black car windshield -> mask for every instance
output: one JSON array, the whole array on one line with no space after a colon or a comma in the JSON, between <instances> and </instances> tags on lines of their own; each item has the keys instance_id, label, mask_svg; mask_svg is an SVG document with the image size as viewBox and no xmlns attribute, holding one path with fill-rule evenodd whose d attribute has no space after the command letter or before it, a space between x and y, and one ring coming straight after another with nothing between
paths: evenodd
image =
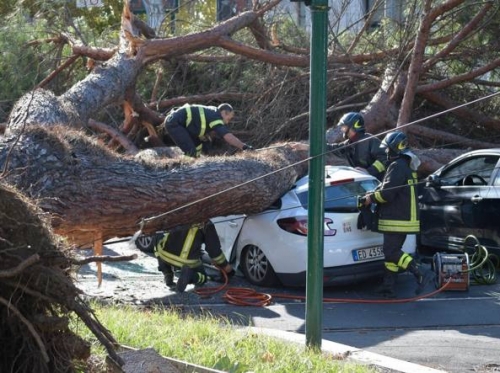
<instances>
[{"instance_id":1,"label":"black car windshield","mask_svg":"<svg viewBox=\"0 0 500 373\"><path fill-rule=\"evenodd\" d=\"M493 172L498 161L498 156L492 156L487 155L483 156L471 157L446 169L440 174L441 186L448 186L465 185L463 181L469 175L478 175L487 183L490 179L492 172Z\"/></svg>"},{"instance_id":2,"label":"black car windshield","mask_svg":"<svg viewBox=\"0 0 500 373\"><path fill-rule=\"evenodd\" d=\"M357 201L358 196L363 196L366 192L374 190L378 184L378 180L366 180L354 182L352 181L331 185L325 187L325 212L358 212ZM300 193L296 193L303 207L307 209L308 203L308 190Z\"/></svg>"}]
</instances>

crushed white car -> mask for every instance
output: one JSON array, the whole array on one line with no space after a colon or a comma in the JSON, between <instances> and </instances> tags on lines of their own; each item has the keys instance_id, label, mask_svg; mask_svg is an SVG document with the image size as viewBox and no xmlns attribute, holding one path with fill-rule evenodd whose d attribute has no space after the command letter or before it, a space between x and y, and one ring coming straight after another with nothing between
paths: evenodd
<instances>
[{"instance_id":1,"label":"crushed white car","mask_svg":"<svg viewBox=\"0 0 500 373\"><path fill-rule=\"evenodd\" d=\"M251 283L262 286L272 286L280 283L286 286L304 286L306 282L306 273L308 249L307 237L308 229L307 219L308 175L296 182L295 186L264 212L248 216L219 217L212 220L217 228L223 249L229 261L244 274ZM350 167L342 166L326 166L325 173L324 251L324 262L323 281L325 286L338 285L361 281L382 274L383 268L382 234L357 228L359 212L357 205L357 198L374 189L380 183L377 179L368 174ZM409 235L403 249L410 254L414 254L416 247L415 235Z\"/></svg>"},{"instance_id":2,"label":"crushed white car","mask_svg":"<svg viewBox=\"0 0 500 373\"><path fill-rule=\"evenodd\" d=\"M264 286L272 286L280 284L287 286L305 286L306 279L308 247L307 236L308 230L307 217L309 176L305 176L296 182L293 188L262 213L247 216L243 215L212 218L221 241L222 248L229 262L236 268L242 272L248 281L255 285ZM362 281L382 274L383 268L382 234L363 229L357 227L359 212L357 204L357 197L375 189L379 182L375 177L353 168L345 166L325 166L324 255L323 281L325 286L340 285ZM403 248L406 253L414 254L416 247L415 235L409 235ZM139 240L146 243L146 238L140 236ZM155 238L148 238L154 244Z\"/></svg>"}]
</instances>

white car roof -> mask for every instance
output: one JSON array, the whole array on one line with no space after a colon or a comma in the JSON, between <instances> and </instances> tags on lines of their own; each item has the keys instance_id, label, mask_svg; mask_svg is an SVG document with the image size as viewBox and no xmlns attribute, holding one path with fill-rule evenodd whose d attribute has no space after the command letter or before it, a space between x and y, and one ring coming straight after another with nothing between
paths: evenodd
<instances>
[{"instance_id":1,"label":"white car roof","mask_svg":"<svg viewBox=\"0 0 500 373\"><path fill-rule=\"evenodd\" d=\"M325 168L325 185L330 185L331 182L338 182L344 180L360 181L367 180L377 180L374 176L364 172L348 166L338 166L326 165ZM295 187L296 185L295 191L298 192L304 191L308 189L309 175L307 175L296 182Z\"/></svg>"}]
</instances>

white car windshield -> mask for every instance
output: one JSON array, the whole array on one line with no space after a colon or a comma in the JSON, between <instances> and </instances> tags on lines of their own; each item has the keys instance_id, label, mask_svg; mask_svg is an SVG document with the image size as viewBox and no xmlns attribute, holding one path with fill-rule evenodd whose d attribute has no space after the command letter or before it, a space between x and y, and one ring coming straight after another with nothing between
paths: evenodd
<instances>
[{"instance_id":1,"label":"white car windshield","mask_svg":"<svg viewBox=\"0 0 500 373\"><path fill-rule=\"evenodd\" d=\"M365 195L366 192L374 190L378 184L378 180L372 179L374 180L352 181L344 183L336 184L325 187L325 203L324 207L326 212L358 212L357 201L357 197ZM303 207L307 209L308 201L308 191L306 190L297 194L297 195Z\"/></svg>"}]
</instances>

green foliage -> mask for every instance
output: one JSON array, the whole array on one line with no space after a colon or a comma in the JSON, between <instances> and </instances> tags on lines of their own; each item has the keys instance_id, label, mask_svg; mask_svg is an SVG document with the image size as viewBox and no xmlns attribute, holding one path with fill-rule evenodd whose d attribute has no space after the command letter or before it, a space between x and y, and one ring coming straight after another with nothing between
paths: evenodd
<instances>
[{"instance_id":1,"label":"green foliage","mask_svg":"<svg viewBox=\"0 0 500 373\"><path fill-rule=\"evenodd\" d=\"M40 36L39 31L43 26L44 21L36 22L26 22L25 18L18 14L0 21L0 48L3 52L0 61L0 100L2 103L2 116L5 116L14 102L24 93L30 90L39 82L42 75L44 55L49 49L49 45L40 45L33 47L28 46L28 42L38 38Z\"/></svg>"}]
</instances>

